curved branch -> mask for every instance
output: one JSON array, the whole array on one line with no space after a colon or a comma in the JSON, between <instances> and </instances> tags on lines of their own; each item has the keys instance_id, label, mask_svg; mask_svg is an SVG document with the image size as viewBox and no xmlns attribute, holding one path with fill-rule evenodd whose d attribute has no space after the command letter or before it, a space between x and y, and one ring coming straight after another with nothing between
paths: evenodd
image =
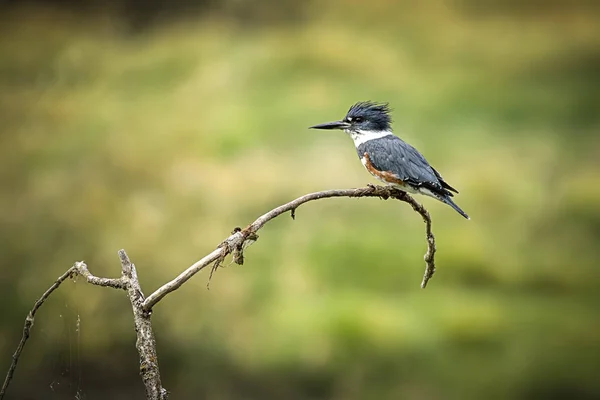
<instances>
[{"instance_id":1,"label":"curved branch","mask_svg":"<svg viewBox=\"0 0 600 400\"><path fill-rule=\"evenodd\" d=\"M3 398L12 378L21 354L26 343L30 335L31 328L33 325L37 311L51 294L67 279L75 274L76 274L76 265L70 268L57 279L35 303L32 309L28 314L25 320L22 337L12 358L12 362L6 376L2 387L0 391L0 399Z\"/></svg>"},{"instance_id":2,"label":"curved branch","mask_svg":"<svg viewBox=\"0 0 600 400\"><path fill-rule=\"evenodd\" d=\"M0 400L3 399L7 389L11 381L20 357L26 343L30 336L32 328L34 324L36 314L38 310L55 290L67 279L80 275L84 277L88 283L99 286L110 287L121 289L125 289L125 283L122 279L116 278L102 278L92 275L84 262L77 262L58 278L43 294L35 303L33 307L28 314L25 320L22 337L12 358L12 362L9 368L0 392Z\"/></svg>"},{"instance_id":3,"label":"curved branch","mask_svg":"<svg viewBox=\"0 0 600 400\"><path fill-rule=\"evenodd\" d=\"M77 262L62 275L56 281L35 303L25 321L22 338L14 354L13 359L0 392L0 400L4 397L24 347L29 337L36 313L47 299L66 279L79 275L94 285L126 290L132 306L137 337L136 346L140 355L140 373L146 388L147 399L165 400L169 393L162 387L156 353L156 346L151 324L151 308L167 295L180 287L195 274L212 263L212 272L221 265L227 255L233 254L233 260L238 264L243 264L244 258L243 252L246 245L258 239L256 232L271 220L287 212L294 218L296 209L306 202L333 197L378 197L385 200L391 198L408 203L415 211L421 215L426 225L427 250L425 257L426 268L421 287L425 288L429 279L433 276L435 269L434 255L436 250L435 239L431 230L431 218L426 209L406 193L395 188L369 185L365 188L330 190L305 195L265 213L244 229L238 228L212 252L188 268L173 280L163 285L145 299L138 281L136 269L123 249L119 251L122 267L122 274L120 278L103 278L92 275L84 262Z\"/></svg>"},{"instance_id":4,"label":"curved branch","mask_svg":"<svg viewBox=\"0 0 600 400\"><path fill-rule=\"evenodd\" d=\"M145 299L143 307L147 312L168 294L176 290L202 269L214 263L213 270L219 266L227 255L234 253L234 261L239 264L243 264L243 249L246 244L257 239L256 232L262 228L269 221L287 212L291 212L292 219L294 218L296 209L303 204L315 200L337 197L378 197L385 200L392 198L410 204L415 211L421 215L426 225L427 251L424 258L426 264L426 268L421 287L425 288L429 280L435 272L435 262L434 257L436 249L434 236L431 230L431 218L426 209L404 191L391 187L387 187L370 185L364 188L346 189L337 189L307 194L274 209L261 216L243 230L237 229L212 252L189 267L174 279L160 287Z\"/></svg>"}]
</instances>

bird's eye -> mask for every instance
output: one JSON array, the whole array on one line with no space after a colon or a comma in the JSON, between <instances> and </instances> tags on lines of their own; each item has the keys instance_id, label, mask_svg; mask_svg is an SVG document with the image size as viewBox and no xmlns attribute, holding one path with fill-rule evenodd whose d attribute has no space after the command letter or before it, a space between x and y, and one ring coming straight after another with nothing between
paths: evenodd
<instances>
[{"instance_id":1,"label":"bird's eye","mask_svg":"<svg viewBox=\"0 0 600 400\"><path fill-rule=\"evenodd\" d=\"M363 118L361 117L355 117L354 120L355 123L359 123L363 122Z\"/></svg>"}]
</instances>

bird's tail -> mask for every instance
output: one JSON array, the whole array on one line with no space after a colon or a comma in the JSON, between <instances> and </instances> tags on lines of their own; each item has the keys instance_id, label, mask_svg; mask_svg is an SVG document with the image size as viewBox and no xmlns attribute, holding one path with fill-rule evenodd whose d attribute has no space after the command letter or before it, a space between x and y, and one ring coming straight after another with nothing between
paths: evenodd
<instances>
[{"instance_id":1,"label":"bird's tail","mask_svg":"<svg viewBox=\"0 0 600 400\"><path fill-rule=\"evenodd\" d=\"M450 206L455 210L461 215L468 220L470 220L470 217L448 196L440 196L439 199L443 202Z\"/></svg>"}]
</instances>

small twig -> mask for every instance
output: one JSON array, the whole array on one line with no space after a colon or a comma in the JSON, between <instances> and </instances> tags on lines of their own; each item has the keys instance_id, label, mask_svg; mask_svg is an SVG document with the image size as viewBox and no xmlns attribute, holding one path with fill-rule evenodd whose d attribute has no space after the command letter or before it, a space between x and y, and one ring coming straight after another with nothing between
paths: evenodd
<instances>
[{"instance_id":1,"label":"small twig","mask_svg":"<svg viewBox=\"0 0 600 400\"><path fill-rule=\"evenodd\" d=\"M425 288L429 279L433 276L435 269L434 255L435 251L435 239L431 231L431 219L426 209L405 192L391 187L369 185L364 188L329 190L305 195L278 207L264 214L247 227L241 231L234 231L228 238L224 240L218 248L186 269L178 276L160 287L145 299L143 306L146 311L151 310L153 306L167 295L177 289L202 269L216 262L217 267L221 264L216 261L222 260L229 254L235 251L239 253L236 259L243 260L243 250L244 243L252 238L266 223L284 213L289 212L295 218L295 210L301 205L307 202L326 198L341 197L378 197L386 200L390 198L405 202L411 205L413 209L421 215L426 224L427 244L428 248L425 255L426 269L421 287ZM213 264L213 273L215 268Z\"/></svg>"},{"instance_id":2,"label":"small twig","mask_svg":"<svg viewBox=\"0 0 600 400\"><path fill-rule=\"evenodd\" d=\"M66 279L80 275L86 278L87 282L97 286L111 287L121 289L125 289L125 283L122 279L106 278L100 278L93 275L88 270L87 265L83 262L77 262L57 279L35 303L33 307L26 317L21 340L12 358L12 362L5 378L0 394L0 400L3 398L10 383L22 352L27 341L30 336L31 330L34 324L35 316L38 310L48 298Z\"/></svg>"},{"instance_id":3,"label":"small twig","mask_svg":"<svg viewBox=\"0 0 600 400\"><path fill-rule=\"evenodd\" d=\"M210 283L212 279L213 273L220 267L221 267L226 257L229 253L228 247L226 243L224 242L219 246L221 249L221 253L219 257L215 260L211 268L211 269L207 283L207 289L210 289ZM240 231L241 230L234 230L233 234L234 233L236 233Z\"/></svg>"},{"instance_id":4,"label":"small twig","mask_svg":"<svg viewBox=\"0 0 600 400\"><path fill-rule=\"evenodd\" d=\"M52 293L67 279L76 273L76 266L72 266L51 285L46 291L35 303L32 309L28 314L25 320L22 337L12 358L12 362L6 376L1 390L0 391L0 399L3 399L6 391L9 385L24 347L30 335L30 330L34 323L35 316L38 310Z\"/></svg>"}]
</instances>

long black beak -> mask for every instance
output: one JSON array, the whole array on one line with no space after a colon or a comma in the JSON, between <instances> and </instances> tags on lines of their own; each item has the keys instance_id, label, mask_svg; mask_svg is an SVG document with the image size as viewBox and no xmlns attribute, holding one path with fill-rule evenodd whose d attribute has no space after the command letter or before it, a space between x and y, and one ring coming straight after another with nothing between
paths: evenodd
<instances>
[{"instance_id":1,"label":"long black beak","mask_svg":"<svg viewBox=\"0 0 600 400\"><path fill-rule=\"evenodd\" d=\"M335 122L331 122L317 125L309 127L309 129L322 129L327 130L340 129L344 129L349 127L351 125L347 122L341 121L333 121Z\"/></svg>"}]
</instances>

